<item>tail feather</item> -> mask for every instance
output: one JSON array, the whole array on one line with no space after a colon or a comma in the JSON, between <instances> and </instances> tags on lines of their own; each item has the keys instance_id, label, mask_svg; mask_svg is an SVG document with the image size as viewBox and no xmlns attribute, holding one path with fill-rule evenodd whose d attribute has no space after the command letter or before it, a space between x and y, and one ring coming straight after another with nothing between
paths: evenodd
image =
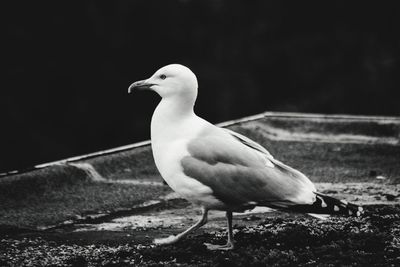
<instances>
[{"instance_id":1,"label":"tail feather","mask_svg":"<svg viewBox=\"0 0 400 267\"><path fill-rule=\"evenodd\" d=\"M351 203L349 203L343 200L339 200L335 198L319 193L315 192L316 196L316 201L309 205L298 205L290 206L288 209L295 212L309 213L322 214L332 214L352 216L360 216L364 212L362 207Z\"/></svg>"}]
</instances>

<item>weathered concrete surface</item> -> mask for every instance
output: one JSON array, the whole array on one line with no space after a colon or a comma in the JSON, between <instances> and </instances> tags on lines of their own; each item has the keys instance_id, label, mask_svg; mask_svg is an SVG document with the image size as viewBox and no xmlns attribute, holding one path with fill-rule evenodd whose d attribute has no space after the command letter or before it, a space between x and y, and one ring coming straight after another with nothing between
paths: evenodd
<instances>
[{"instance_id":1,"label":"weathered concrete surface","mask_svg":"<svg viewBox=\"0 0 400 267\"><path fill-rule=\"evenodd\" d=\"M199 215L198 209L175 195L163 183L154 166L148 142L141 145L59 162L41 169L0 178L0 247L5 253L0 258L0 265L44 263L75 265L84 264L105 265L114 262L121 264L133 263L147 265L161 264L206 265L236 264L243 267L245 262L237 259L257 254L260 258L253 264L303 265L350 264L352 256L357 264L362 265L362 260L371 257L377 265L392 264L399 262L391 251L400 251L398 206L400 201L400 118L393 118L266 113L242 120L229 122L224 125L261 143L278 159L300 170L313 180L321 192L363 205L378 216L369 215L362 219L346 218L333 218L321 223L313 218L264 210L256 210L249 214L235 215L236 236L242 250L226 254L206 253L201 243L213 241L222 242L225 225L224 213L213 212L207 225L192 238L167 249L151 246L152 238L179 232L193 224ZM312 242L307 245L310 249L308 262L302 246L278 245L292 229L316 242L314 238L325 238L324 242L314 246ZM371 250L367 242L384 242ZM46 250L46 256L40 258L34 251ZM320 257L331 252L340 253L334 257ZM352 246L359 251L355 254L348 251ZM349 229L339 229L340 224L348 225ZM189 253L196 260L192 261L184 253ZM74 255L80 251L84 254L81 258ZM318 233L309 237L309 232L314 230ZM318 253L318 246L326 247ZM391 227L387 230L381 223ZM339 238L331 238L332 233ZM340 234L344 241L340 244ZM260 246L254 248L254 242ZM281 261L282 257L289 260Z\"/></svg>"}]
</instances>

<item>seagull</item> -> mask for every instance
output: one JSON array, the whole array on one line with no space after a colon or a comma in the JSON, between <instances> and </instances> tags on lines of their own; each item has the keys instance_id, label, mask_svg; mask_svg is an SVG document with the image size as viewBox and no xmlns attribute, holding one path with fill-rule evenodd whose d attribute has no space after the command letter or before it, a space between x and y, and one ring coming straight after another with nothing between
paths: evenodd
<instances>
[{"instance_id":1,"label":"seagull","mask_svg":"<svg viewBox=\"0 0 400 267\"><path fill-rule=\"evenodd\" d=\"M232 221L232 212L243 212L259 206L264 206L284 211L319 214L339 214L360 216L363 211L362 207L318 193L313 183L302 173L286 165L273 157L263 146L240 134L230 130L218 127L201 118L195 114L194 107L198 92L198 84L196 76L189 68L179 64L170 64L159 69L150 78L135 82L128 87L128 94L137 89L155 91L162 99L154 111L151 121L151 145L156 166L166 183L183 198L201 207L202 215L200 220L184 232L164 238L155 239L154 243L160 245L174 244L189 234L207 223L207 215L209 210L221 210L226 212L228 230L227 235L227 243L223 245L205 244L209 250L231 250L236 246L233 238Z\"/></svg>"}]
</instances>

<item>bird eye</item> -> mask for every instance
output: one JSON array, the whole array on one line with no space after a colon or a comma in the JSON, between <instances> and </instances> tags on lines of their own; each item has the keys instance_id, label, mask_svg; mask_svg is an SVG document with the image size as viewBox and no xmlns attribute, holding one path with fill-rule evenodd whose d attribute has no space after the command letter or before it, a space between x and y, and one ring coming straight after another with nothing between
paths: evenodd
<instances>
[{"instance_id":1,"label":"bird eye","mask_svg":"<svg viewBox=\"0 0 400 267\"><path fill-rule=\"evenodd\" d=\"M160 77L162 80L166 79L166 75L162 74L161 76L160 74Z\"/></svg>"}]
</instances>

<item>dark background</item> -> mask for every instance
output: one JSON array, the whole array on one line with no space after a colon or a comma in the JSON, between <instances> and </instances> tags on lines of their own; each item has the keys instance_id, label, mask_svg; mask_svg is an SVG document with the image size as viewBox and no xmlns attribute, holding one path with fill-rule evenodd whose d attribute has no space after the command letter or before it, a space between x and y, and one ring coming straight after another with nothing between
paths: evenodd
<instances>
[{"instance_id":1,"label":"dark background","mask_svg":"<svg viewBox=\"0 0 400 267\"><path fill-rule=\"evenodd\" d=\"M213 122L219 122L265 111L287 111L376 115L400 115L400 105L397 96L399 87L400 31L399 10L389 2L319 1L240 1L234 0L194 1L130 1L126 0L94 1L12 1L1 4L2 20L2 71L0 98L1 145L0 171L10 170L148 139L151 115L160 98L146 91L128 96L127 89L131 82L149 77L158 68L170 63L179 63L189 66L196 74L199 81L199 96L196 110L199 115Z\"/></svg>"}]
</instances>

